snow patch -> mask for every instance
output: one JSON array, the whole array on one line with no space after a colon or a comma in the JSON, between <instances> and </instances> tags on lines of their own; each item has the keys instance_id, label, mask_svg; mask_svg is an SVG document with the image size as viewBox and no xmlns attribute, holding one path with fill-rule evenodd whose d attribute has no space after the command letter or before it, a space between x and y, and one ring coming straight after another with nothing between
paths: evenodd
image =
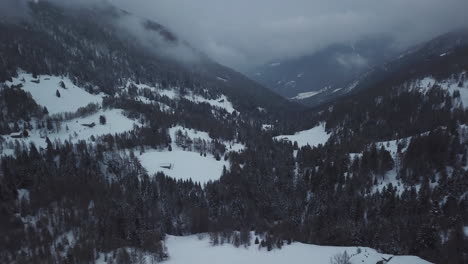
<instances>
[{"instance_id":1,"label":"snow patch","mask_svg":"<svg viewBox=\"0 0 468 264\"><path fill-rule=\"evenodd\" d=\"M143 167L147 170L150 175L160 172L164 173L168 176L178 179L186 180L191 179L196 182L205 183L211 180L212 181L217 180L222 176L223 167L229 168L230 164L222 159L218 162L210 153L205 157L200 155L199 153L180 150L174 150L172 151L151 151L144 153L138 157Z\"/></svg>"},{"instance_id":2,"label":"snow patch","mask_svg":"<svg viewBox=\"0 0 468 264\"><path fill-rule=\"evenodd\" d=\"M217 76L217 79L224 82L228 82L228 80L224 78Z\"/></svg>"},{"instance_id":3,"label":"snow patch","mask_svg":"<svg viewBox=\"0 0 468 264\"><path fill-rule=\"evenodd\" d=\"M219 98L215 99L207 99L199 95L188 95L184 97L186 99L196 103L207 103L214 107L223 109L232 114L232 113L236 111L233 106L232 104L225 95L221 95Z\"/></svg>"},{"instance_id":4,"label":"snow patch","mask_svg":"<svg viewBox=\"0 0 468 264\"><path fill-rule=\"evenodd\" d=\"M265 131L269 131L273 129L273 125L269 124L263 124L262 126L262 130Z\"/></svg>"},{"instance_id":5,"label":"snow patch","mask_svg":"<svg viewBox=\"0 0 468 264\"><path fill-rule=\"evenodd\" d=\"M123 115L122 110L116 109L111 109L113 110L101 111L86 117L74 119L62 123L59 131L49 131L45 128L40 130L36 129L29 132L29 137L16 139L9 136L5 136L5 140L13 142L17 140L21 141L27 144L33 143L38 147L44 148L47 146L46 141L46 137L48 137L52 143L56 140L64 141L68 140L75 143L80 140L87 140L94 135L95 137L108 134L122 133L133 129L134 126L139 124ZM99 118L102 114L106 119L106 124L99 124ZM94 126L83 126L86 125L92 125L94 122ZM2 154L6 154L5 150Z\"/></svg>"},{"instance_id":6,"label":"snow patch","mask_svg":"<svg viewBox=\"0 0 468 264\"><path fill-rule=\"evenodd\" d=\"M308 130L298 132L293 135L281 135L273 138L280 141L286 140L292 142L297 142L299 147L309 145L312 147L318 146L320 144L325 144L328 140L331 134L330 134L325 131L325 124L323 123Z\"/></svg>"},{"instance_id":7,"label":"snow patch","mask_svg":"<svg viewBox=\"0 0 468 264\"><path fill-rule=\"evenodd\" d=\"M452 96L457 90L460 94L460 101L466 109L468 106L468 82L466 81L463 82L458 80L453 79L449 79L438 81L430 76L417 81L415 86L409 89L416 89L422 93L427 93L431 89L436 86L448 91ZM467 73L460 74L466 77ZM461 82L461 88L459 85Z\"/></svg>"},{"instance_id":8,"label":"snow patch","mask_svg":"<svg viewBox=\"0 0 468 264\"><path fill-rule=\"evenodd\" d=\"M69 78L56 76L42 75L37 78L33 78L32 74L23 72L20 72L16 78L13 78L12 82L6 82L7 85L22 85L22 89L30 93L35 101L40 105L47 107L49 113L54 114L64 112L76 112L80 107L84 107L91 103L100 104L102 103L103 94L95 95L88 93L83 89L73 84ZM61 97L58 97L57 90Z\"/></svg>"},{"instance_id":9,"label":"snow patch","mask_svg":"<svg viewBox=\"0 0 468 264\"><path fill-rule=\"evenodd\" d=\"M301 100L312 97L320 93L320 91L309 91L311 92L306 92L300 93L295 96L289 99L296 100Z\"/></svg>"}]
</instances>

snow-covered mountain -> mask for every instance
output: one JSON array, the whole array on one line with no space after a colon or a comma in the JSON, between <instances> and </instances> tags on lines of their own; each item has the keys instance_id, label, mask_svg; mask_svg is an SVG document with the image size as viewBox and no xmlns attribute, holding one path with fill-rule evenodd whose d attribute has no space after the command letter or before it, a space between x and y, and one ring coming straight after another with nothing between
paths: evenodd
<instances>
[{"instance_id":1,"label":"snow-covered mountain","mask_svg":"<svg viewBox=\"0 0 468 264\"><path fill-rule=\"evenodd\" d=\"M377 36L362 39L354 43L346 44L336 44L328 46L310 55L292 59L279 61L260 66L249 71L248 75L253 79L285 97L294 100L304 100L324 92L333 93L345 88L350 82L369 70L394 56L397 52L394 41L390 37Z\"/></svg>"}]
</instances>

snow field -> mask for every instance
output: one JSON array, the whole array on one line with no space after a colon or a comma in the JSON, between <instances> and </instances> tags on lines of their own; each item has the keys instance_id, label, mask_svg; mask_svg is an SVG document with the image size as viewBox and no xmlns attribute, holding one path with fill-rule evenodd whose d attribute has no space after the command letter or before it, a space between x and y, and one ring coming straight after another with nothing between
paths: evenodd
<instances>
[{"instance_id":1,"label":"snow field","mask_svg":"<svg viewBox=\"0 0 468 264\"><path fill-rule=\"evenodd\" d=\"M322 264L326 264L330 263L330 258L337 254L341 254L345 251L350 255L352 264L374 264L383 257L387 258L392 255L382 254L373 249L367 248L361 248L361 253L357 255L358 247L345 247L321 246L294 242L290 245L286 245L281 249L275 249L269 252L264 248L260 249L254 243L255 236L252 234L252 242L250 247L246 248L243 246L237 248L230 244L226 244L217 246L211 246L207 235L199 240L199 235L179 237L173 236L167 236L166 245L169 251L170 259L165 262L169 264L206 263L229 264L257 264L261 263L276 264L309 264L313 263ZM414 256L395 256L388 264L428 264L430 263Z\"/></svg>"},{"instance_id":2,"label":"snow field","mask_svg":"<svg viewBox=\"0 0 468 264\"><path fill-rule=\"evenodd\" d=\"M13 142L17 140L26 144L33 143L38 147L44 148L47 146L46 141L47 136L53 143L56 139L62 141L68 140L75 143L80 140L88 140L94 135L95 137L103 135L121 133L132 130L136 122L123 115L122 110L116 109L111 110L102 110L87 117L75 119L63 122L59 131L48 131L45 128L40 130L35 129L29 132L29 137L16 139L9 136L4 136L7 142ZM100 125L99 118L102 114L106 119L106 124ZM91 124L94 123L94 127L83 126L83 124Z\"/></svg>"},{"instance_id":3,"label":"snow field","mask_svg":"<svg viewBox=\"0 0 468 264\"><path fill-rule=\"evenodd\" d=\"M331 134L328 134L325 130L325 124L323 123L308 130L298 132L293 135L280 135L273 138L279 141L286 140L292 142L292 143L297 142L299 147L309 145L312 147L318 146L320 144L325 144L328 140Z\"/></svg>"},{"instance_id":4,"label":"snow field","mask_svg":"<svg viewBox=\"0 0 468 264\"><path fill-rule=\"evenodd\" d=\"M230 163L222 158L218 162L211 153L207 153L206 157L201 155L197 152L186 151L182 149L175 144L176 132L181 131L193 140L198 138L204 140L208 143L212 141L212 139L207 132L199 131L193 129L185 128L181 126L176 126L169 129L169 133L172 141L172 151L163 150L165 151L152 150L139 155L138 157L143 167L152 175L158 172L163 172L168 176L178 179L187 180L191 179L202 184L210 181L218 180L221 176L224 167L230 169ZM228 151L242 151L245 147L242 143L224 142Z\"/></svg>"},{"instance_id":5,"label":"snow field","mask_svg":"<svg viewBox=\"0 0 468 264\"><path fill-rule=\"evenodd\" d=\"M39 105L47 107L49 114L55 114L63 112L76 112L80 107L84 107L91 103L101 104L102 102L103 94L95 95L89 93L73 84L69 78L56 76L42 75L35 79L30 73L20 72L16 78L14 78L12 82L5 82L8 86L21 84L23 90L29 92L33 98ZM60 87L62 82L64 84L65 88ZM60 97L57 96L57 91L59 91Z\"/></svg>"}]
</instances>

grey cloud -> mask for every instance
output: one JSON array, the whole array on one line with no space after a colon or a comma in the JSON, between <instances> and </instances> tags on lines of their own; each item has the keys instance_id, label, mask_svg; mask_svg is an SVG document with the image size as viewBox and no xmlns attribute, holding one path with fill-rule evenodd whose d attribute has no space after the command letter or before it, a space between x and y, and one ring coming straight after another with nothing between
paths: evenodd
<instances>
[{"instance_id":1,"label":"grey cloud","mask_svg":"<svg viewBox=\"0 0 468 264\"><path fill-rule=\"evenodd\" d=\"M324 46L334 43L352 42L368 35L385 33L394 36L401 47L412 45L457 28L468 26L468 17L465 12L468 8L468 0L391 0L387 1L365 0L348 1L338 0L252 0L223 1L219 0L114 0L118 5L167 25L183 37L210 56L222 63L239 68L243 68L252 64L263 63L272 60L309 54Z\"/></svg>"},{"instance_id":2,"label":"grey cloud","mask_svg":"<svg viewBox=\"0 0 468 264\"><path fill-rule=\"evenodd\" d=\"M164 25L197 48L219 62L241 70L256 64L308 54L333 43L351 43L363 37L378 34L387 34L393 36L400 47L408 47L454 29L468 26L468 17L466 13L468 6L468 0L332 0L235 0L119 0L53 0L71 5L87 4L100 1L108 1L139 16L149 18ZM15 0L0 0L10 2Z\"/></svg>"}]
</instances>

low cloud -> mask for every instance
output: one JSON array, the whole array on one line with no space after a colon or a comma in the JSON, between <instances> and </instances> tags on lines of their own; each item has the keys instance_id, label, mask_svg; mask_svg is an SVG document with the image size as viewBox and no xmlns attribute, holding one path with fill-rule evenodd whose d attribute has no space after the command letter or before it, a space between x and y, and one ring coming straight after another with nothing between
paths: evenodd
<instances>
[{"instance_id":1,"label":"low cloud","mask_svg":"<svg viewBox=\"0 0 468 264\"><path fill-rule=\"evenodd\" d=\"M387 34L393 36L401 47L406 47L458 28L468 26L468 17L465 12L468 8L468 0L396 0L386 1L364 0L351 1L333 0L258 0L254 1L248 0L226 1L218 0L113 0L116 4L135 13L148 17L165 24L207 54L223 64L241 69L251 65L288 57L293 57L309 54L327 45L335 43L348 43L373 34Z\"/></svg>"},{"instance_id":2,"label":"low cloud","mask_svg":"<svg viewBox=\"0 0 468 264\"><path fill-rule=\"evenodd\" d=\"M151 19L165 26L195 47L220 63L242 70L258 64L276 60L310 54L328 45L336 43L352 43L364 37L375 35L391 35L397 42L398 46L402 48L422 42L449 31L463 27L468 27L468 17L466 13L468 6L468 0L395 0L387 1L365 0L348 1L338 0L293 0L289 1L279 0L239 0L235 1L221 0L63 0L53 0L59 3L74 6L86 5L98 2L108 2L142 17ZM0 14L13 16L24 15L18 6L29 0L0 0ZM174 54L183 53L175 49Z\"/></svg>"}]
</instances>

